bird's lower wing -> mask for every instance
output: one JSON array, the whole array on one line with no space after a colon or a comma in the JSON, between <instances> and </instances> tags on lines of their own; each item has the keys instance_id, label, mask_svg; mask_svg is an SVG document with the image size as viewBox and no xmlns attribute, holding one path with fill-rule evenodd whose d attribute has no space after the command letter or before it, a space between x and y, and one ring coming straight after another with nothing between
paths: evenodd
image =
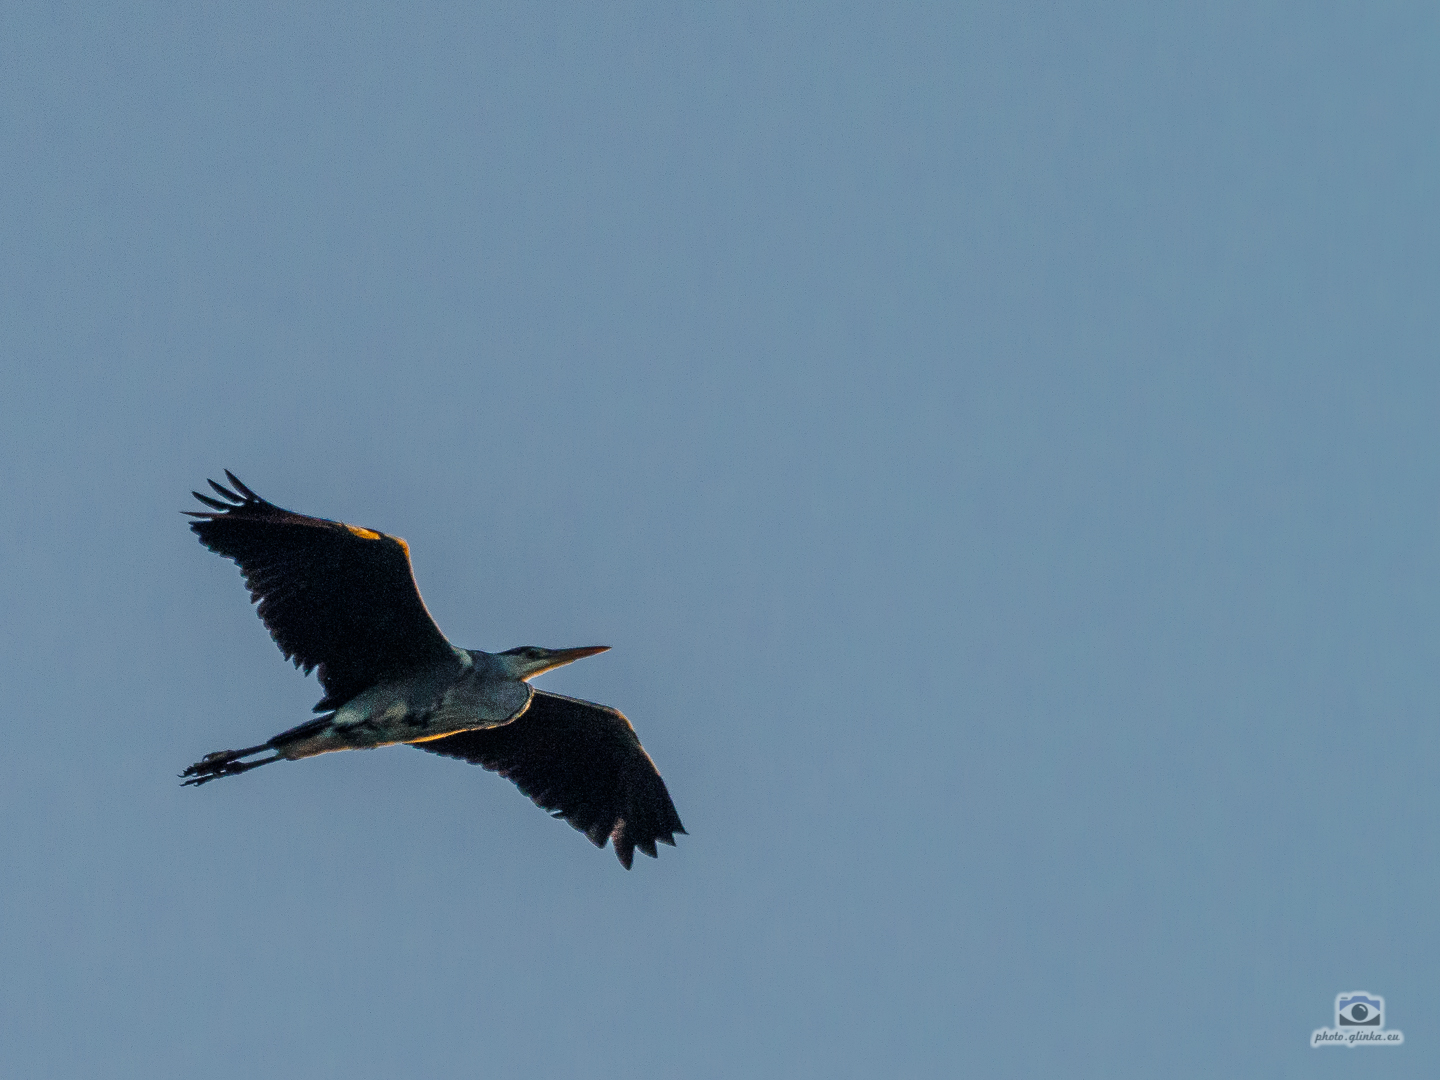
<instances>
[{"instance_id":1,"label":"bird's lower wing","mask_svg":"<svg viewBox=\"0 0 1440 1080\"><path fill-rule=\"evenodd\" d=\"M663 781L626 717L614 708L537 690L528 709L516 720L498 727L467 731L415 745L420 749L469 761L506 776L539 806L572 824L600 848L609 838L622 865L630 869L635 848L656 858L656 841L674 845L674 835L686 833Z\"/></svg>"}]
</instances>

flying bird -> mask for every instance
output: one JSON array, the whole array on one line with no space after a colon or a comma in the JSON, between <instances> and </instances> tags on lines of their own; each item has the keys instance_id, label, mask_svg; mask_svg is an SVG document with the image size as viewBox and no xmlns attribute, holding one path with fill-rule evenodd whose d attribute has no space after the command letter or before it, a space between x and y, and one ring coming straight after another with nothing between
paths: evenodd
<instances>
[{"instance_id":1,"label":"flying bird","mask_svg":"<svg viewBox=\"0 0 1440 1080\"><path fill-rule=\"evenodd\" d=\"M308 675L314 669L326 694L313 709L320 715L253 747L210 753L182 773L187 786L238 775L263 765L336 751L404 744L483 766L513 781L534 803L583 832L598 848L610 840L623 867L630 869L635 848L656 858L656 841L674 846L674 834L685 832L665 785L627 718L613 708L532 688L528 681L541 673L608 649L606 645L554 650L527 645L495 654L452 646L431 617L417 589L405 540L378 531L287 511L259 497L227 470L233 490L209 480L219 499L193 492L208 512L185 511L203 546L238 563L260 617L283 654Z\"/></svg>"}]
</instances>

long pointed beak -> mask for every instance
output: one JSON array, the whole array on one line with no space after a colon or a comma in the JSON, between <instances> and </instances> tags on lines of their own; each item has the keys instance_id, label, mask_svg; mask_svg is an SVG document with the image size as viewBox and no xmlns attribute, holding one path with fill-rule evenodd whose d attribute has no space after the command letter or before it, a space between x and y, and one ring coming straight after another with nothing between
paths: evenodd
<instances>
[{"instance_id":1,"label":"long pointed beak","mask_svg":"<svg viewBox=\"0 0 1440 1080\"><path fill-rule=\"evenodd\" d=\"M539 674L570 663L582 658L608 651L611 646L591 646L560 650L554 650L543 667L525 676L527 680Z\"/></svg>"},{"instance_id":2,"label":"long pointed beak","mask_svg":"<svg viewBox=\"0 0 1440 1080\"><path fill-rule=\"evenodd\" d=\"M611 646L597 646L581 647L556 651L553 658L557 666L569 663L582 658L608 651Z\"/></svg>"}]
</instances>

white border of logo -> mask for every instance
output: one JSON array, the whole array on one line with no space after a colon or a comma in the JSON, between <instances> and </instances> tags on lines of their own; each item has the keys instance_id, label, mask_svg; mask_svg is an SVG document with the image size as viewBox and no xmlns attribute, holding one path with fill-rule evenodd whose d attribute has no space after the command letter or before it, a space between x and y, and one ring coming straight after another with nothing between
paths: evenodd
<instances>
[{"instance_id":1,"label":"white border of logo","mask_svg":"<svg viewBox=\"0 0 1440 1080\"><path fill-rule=\"evenodd\" d=\"M1309 1040L1312 1047L1343 1045L1352 1048L1359 1046L1395 1046L1403 1044L1404 1039L1402 1031L1382 1027L1387 1016L1383 998L1363 990L1336 994L1334 1009L1335 1027L1316 1029ZM1340 1015L1341 1001L1363 996L1379 1003L1380 1025L1375 1027L1357 1025L1353 1023L1342 1025Z\"/></svg>"}]
</instances>

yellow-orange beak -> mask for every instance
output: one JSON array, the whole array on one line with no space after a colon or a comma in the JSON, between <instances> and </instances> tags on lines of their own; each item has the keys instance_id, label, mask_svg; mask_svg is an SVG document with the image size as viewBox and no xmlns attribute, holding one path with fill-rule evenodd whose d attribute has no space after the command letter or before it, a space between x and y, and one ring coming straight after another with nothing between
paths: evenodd
<instances>
[{"instance_id":1,"label":"yellow-orange beak","mask_svg":"<svg viewBox=\"0 0 1440 1080\"><path fill-rule=\"evenodd\" d=\"M590 646L552 651L543 666L529 673L525 676L527 680L539 674L570 663L582 658L604 652L609 650L610 646Z\"/></svg>"}]
</instances>

